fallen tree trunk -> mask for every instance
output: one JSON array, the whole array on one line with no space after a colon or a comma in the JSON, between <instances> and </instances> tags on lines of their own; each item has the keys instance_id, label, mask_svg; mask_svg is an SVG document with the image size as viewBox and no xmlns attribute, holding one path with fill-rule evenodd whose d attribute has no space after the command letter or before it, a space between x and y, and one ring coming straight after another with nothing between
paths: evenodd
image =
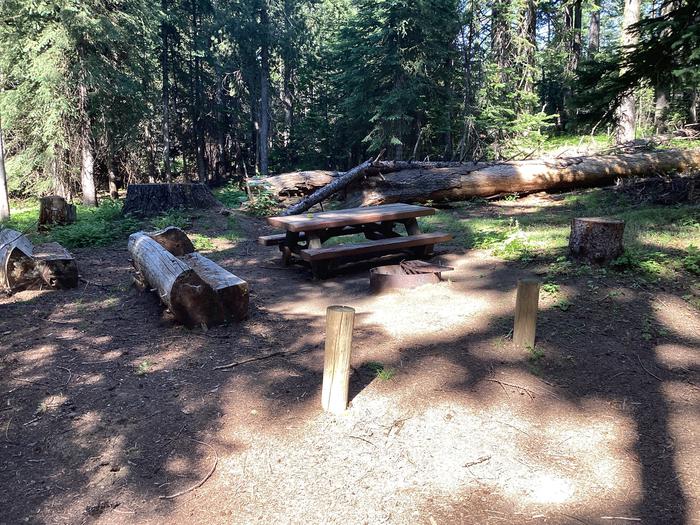
<instances>
[{"instance_id":1,"label":"fallen tree trunk","mask_svg":"<svg viewBox=\"0 0 700 525\"><path fill-rule=\"evenodd\" d=\"M247 282L232 274L214 262L195 251L177 258L197 273L216 293L221 304L226 319L239 321L247 318L249 303L249 294Z\"/></svg>"},{"instance_id":2,"label":"fallen tree trunk","mask_svg":"<svg viewBox=\"0 0 700 525\"><path fill-rule=\"evenodd\" d=\"M224 322L224 317L217 294L193 269L170 253L157 242L143 232L136 232L129 237L128 247L140 281L146 283L156 290L163 303L168 307L178 321L189 327L201 325L212 326Z\"/></svg>"},{"instance_id":3,"label":"fallen tree trunk","mask_svg":"<svg viewBox=\"0 0 700 525\"><path fill-rule=\"evenodd\" d=\"M700 167L700 149L687 150L663 150L631 154L522 161L490 165L466 165L449 168L409 169L390 174L385 177L368 179L358 191L348 196L346 206L368 206L399 202L456 201L477 197L487 197L499 194L562 190L611 184L618 178L648 176L668 173Z\"/></svg>"},{"instance_id":4,"label":"fallen tree trunk","mask_svg":"<svg viewBox=\"0 0 700 525\"><path fill-rule=\"evenodd\" d=\"M151 238L157 242L173 255L177 257L196 252L193 244L187 235L179 228L173 226L169 226L161 230L155 232L147 233Z\"/></svg>"},{"instance_id":5,"label":"fallen tree trunk","mask_svg":"<svg viewBox=\"0 0 700 525\"><path fill-rule=\"evenodd\" d=\"M372 160L368 160L357 166L340 176L335 178L333 181L302 200L298 203L288 208L283 214L284 216L299 214L309 209L314 205L319 203L345 187L364 174L366 170L372 165Z\"/></svg>"},{"instance_id":6,"label":"fallen tree trunk","mask_svg":"<svg viewBox=\"0 0 700 525\"><path fill-rule=\"evenodd\" d=\"M131 184L128 188L123 210L123 214L130 214L143 217L155 215L174 209L203 209L223 206L214 196L210 189L205 184Z\"/></svg>"},{"instance_id":7,"label":"fallen tree trunk","mask_svg":"<svg viewBox=\"0 0 700 525\"><path fill-rule=\"evenodd\" d=\"M308 195L332 182L337 172L320 170L313 170L311 171L304 171L285 173L261 179L252 179L248 181L250 187L256 189L262 188L267 190L275 197L281 199Z\"/></svg>"}]
</instances>

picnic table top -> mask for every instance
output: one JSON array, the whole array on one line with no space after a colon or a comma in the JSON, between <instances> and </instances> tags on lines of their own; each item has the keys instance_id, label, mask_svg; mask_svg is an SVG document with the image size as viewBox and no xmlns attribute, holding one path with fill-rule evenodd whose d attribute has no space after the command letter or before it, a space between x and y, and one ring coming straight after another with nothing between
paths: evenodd
<instances>
[{"instance_id":1,"label":"picnic table top","mask_svg":"<svg viewBox=\"0 0 700 525\"><path fill-rule=\"evenodd\" d=\"M292 232L305 232L330 228L386 221L402 220L435 214L435 209L421 206L398 203L368 207L353 208L341 210L285 216L271 217L267 219L270 225Z\"/></svg>"}]
</instances>

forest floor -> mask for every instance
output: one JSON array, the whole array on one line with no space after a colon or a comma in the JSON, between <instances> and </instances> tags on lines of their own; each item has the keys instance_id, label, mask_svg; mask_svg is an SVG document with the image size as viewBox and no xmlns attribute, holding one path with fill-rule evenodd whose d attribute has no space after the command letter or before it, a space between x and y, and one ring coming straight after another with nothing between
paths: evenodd
<instances>
[{"instance_id":1,"label":"forest floor","mask_svg":"<svg viewBox=\"0 0 700 525\"><path fill-rule=\"evenodd\" d=\"M251 319L237 325L191 330L175 325L153 295L131 286L131 268L124 238L102 247L72 247L85 282L71 291L23 291L0 302L0 523L165 523L522 524L663 524L700 523L700 289L691 245L700 246L700 211L697 205L639 204L607 189L552 196L544 194L519 199L459 204L423 221L424 228L449 229L456 239L440 247L437 259L455 267L447 282L406 292L369 296L366 267L359 267L317 283L303 267L283 268L277 250L256 245L255 237L269 231L264 220L236 214L232 220L213 213L164 218L183 221L203 252L251 284ZM336 417L320 411L325 307L343 303L357 309L352 360L351 403L347 413ZM564 256L569 217L595 212L623 217L628 221L626 258L608 270L571 265ZM530 350L513 349L509 339L517 278L534 275L543 278L537 346ZM257 359L223 371L214 367L251 358ZM200 488L163 500L205 480Z\"/></svg>"}]
</instances>

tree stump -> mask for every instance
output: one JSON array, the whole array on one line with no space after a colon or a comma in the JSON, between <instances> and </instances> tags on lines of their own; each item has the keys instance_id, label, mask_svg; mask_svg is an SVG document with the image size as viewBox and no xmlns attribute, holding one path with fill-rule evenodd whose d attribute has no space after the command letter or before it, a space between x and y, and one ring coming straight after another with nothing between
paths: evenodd
<instances>
[{"instance_id":1,"label":"tree stump","mask_svg":"<svg viewBox=\"0 0 700 525\"><path fill-rule=\"evenodd\" d=\"M72 204L68 203L63 197L53 195L40 198L39 229L45 229L49 226L54 225L64 225L76 222L76 207Z\"/></svg>"},{"instance_id":2,"label":"tree stump","mask_svg":"<svg viewBox=\"0 0 700 525\"><path fill-rule=\"evenodd\" d=\"M128 188L123 210L123 214L130 214L143 217L157 215L173 209L184 209L188 208L197 209L204 209L223 206L214 196L208 187L203 184L131 184Z\"/></svg>"},{"instance_id":3,"label":"tree stump","mask_svg":"<svg viewBox=\"0 0 700 525\"><path fill-rule=\"evenodd\" d=\"M569 252L571 257L576 260L597 264L606 264L619 257L623 254L623 237L625 224L623 220L595 217L587 218L573 218L571 226L571 232L569 242Z\"/></svg>"}]
</instances>

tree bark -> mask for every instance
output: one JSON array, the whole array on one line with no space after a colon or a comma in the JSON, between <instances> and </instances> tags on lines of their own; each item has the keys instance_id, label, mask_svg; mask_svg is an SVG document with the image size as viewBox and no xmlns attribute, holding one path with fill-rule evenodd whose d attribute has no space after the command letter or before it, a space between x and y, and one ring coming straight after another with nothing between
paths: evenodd
<instances>
[{"instance_id":1,"label":"tree bark","mask_svg":"<svg viewBox=\"0 0 700 525\"><path fill-rule=\"evenodd\" d=\"M687 150L664 150L634 154L535 160L492 164L476 164L450 168L416 169L405 170L366 180L360 189L348 195L345 206L368 206L399 202L454 201L464 200L474 197L487 197L500 194L561 190L605 185L614 183L616 179L635 176L641 177L659 173L667 173L700 167L700 149Z\"/></svg>"},{"instance_id":2,"label":"tree bark","mask_svg":"<svg viewBox=\"0 0 700 525\"><path fill-rule=\"evenodd\" d=\"M5 154L3 132L1 117L0 118L0 221L8 220L10 217L9 192L7 182L7 177L5 165Z\"/></svg>"},{"instance_id":3,"label":"tree bark","mask_svg":"<svg viewBox=\"0 0 700 525\"><path fill-rule=\"evenodd\" d=\"M261 81L260 90L260 122L259 139L260 161L260 172L263 176L267 176L269 172L269 158L268 147L270 120L269 97L270 70L269 61L269 17L267 5L267 0L261 0L260 24L261 38L261 73L260 77Z\"/></svg>"},{"instance_id":4,"label":"tree bark","mask_svg":"<svg viewBox=\"0 0 700 525\"><path fill-rule=\"evenodd\" d=\"M588 57L589 59L593 58L600 48L600 6L599 4L600 0L598 0L598 3L593 3L591 6L588 40Z\"/></svg>"},{"instance_id":5,"label":"tree bark","mask_svg":"<svg viewBox=\"0 0 700 525\"><path fill-rule=\"evenodd\" d=\"M364 174L367 169L371 166L372 160L370 159L350 170L341 176L336 178L330 183L302 200L298 203L288 208L283 215L292 215L302 213L345 187L352 182Z\"/></svg>"},{"instance_id":6,"label":"tree bark","mask_svg":"<svg viewBox=\"0 0 700 525\"><path fill-rule=\"evenodd\" d=\"M177 320L189 327L202 325L211 326L222 323L224 316L216 292L192 269L143 232L138 232L129 237L128 248L138 275L138 279L156 290L162 302L166 304Z\"/></svg>"},{"instance_id":7,"label":"tree bark","mask_svg":"<svg viewBox=\"0 0 700 525\"><path fill-rule=\"evenodd\" d=\"M169 28L167 23L164 19L161 24L162 51L161 56L162 78L162 124L163 146L163 166L166 183L172 183L170 143L169 118L169 92L170 88L169 83ZM162 0L161 5L162 9L166 17L168 12L167 0Z\"/></svg>"},{"instance_id":8,"label":"tree bark","mask_svg":"<svg viewBox=\"0 0 700 525\"><path fill-rule=\"evenodd\" d=\"M37 280L37 276L34 272L34 266L32 257L33 253L33 245L24 235L17 231L6 228L0 230L0 289L7 293L12 293L20 290L28 286Z\"/></svg>"},{"instance_id":9,"label":"tree bark","mask_svg":"<svg viewBox=\"0 0 700 525\"><path fill-rule=\"evenodd\" d=\"M169 226L164 229L147 234L173 255L177 257L192 253L196 251L189 237L179 228L173 226Z\"/></svg>"},{"instance_id":10,"label":"tree bark","mask_svg":"<svg viewBox=\"0 0 700 525\"><path fill-rule=\"evenodd\" d=\"M97 199L97 194L94 176L94 158L90 120L87 110L87 88L84 83L79 86L79 100L81 116L81 175L82 201L85 206L97 207Z\"/></svg>"},{"instance_id":11,"label":"tree bark","mask_svg":"<svg viewBox=\"0 0 700 525\"><path fill-rule=\"evenodd\" d=\"M186 208L204 209L223 206L214 196L209 188L203 184L130 184L128 190L123 210L123 214L132 214L138 216L153 216L173 209Z\"/></svg>"},{"instance_id":12,"label":"tree bark","mask_svg":"<svg viewBox=\"0 0 700 525\"><path fill-rule=\"evenodd\" d=\"M631 92L624 95L618 108L617 115L617 125L615 134L616 144L622 144L634 140L636 135L636 105L634 93ZM624 0L624 5L622 29L622 38L621 43L623 47L623 52L629 52L629 47L635 45L638 40L638 36L630 30L631 26L639 21L640 17L640 0ZM624 69L619 73L624 74Z\"/></svg>"},{"instance_id":13,"label":"tree bark","mask_svg":"<svg viewBox=\"0 0 700 525\"><path fill-rule=\"evenodd\" d=\"M606 264L621 256L624 252L623 239L625 223L620 220L594 217L596 218L576 218L572 219L569 247L570 256L574 259L596 264Z\"/></svg>"},{"instance_id":14,"label":"tree bark","mask_svg":"<svg viewBox=\"0 0 700 525\"><path fill-rule=\"evenodd\" d=\"M67 289L76 288L79 283L79 276L78 267L74 258L69 252L58 243L53 242L37 246L34 250L33 255L35 267L38 274L43 282L50 287L56 289Z\"/></svg>"}]
</instances>

